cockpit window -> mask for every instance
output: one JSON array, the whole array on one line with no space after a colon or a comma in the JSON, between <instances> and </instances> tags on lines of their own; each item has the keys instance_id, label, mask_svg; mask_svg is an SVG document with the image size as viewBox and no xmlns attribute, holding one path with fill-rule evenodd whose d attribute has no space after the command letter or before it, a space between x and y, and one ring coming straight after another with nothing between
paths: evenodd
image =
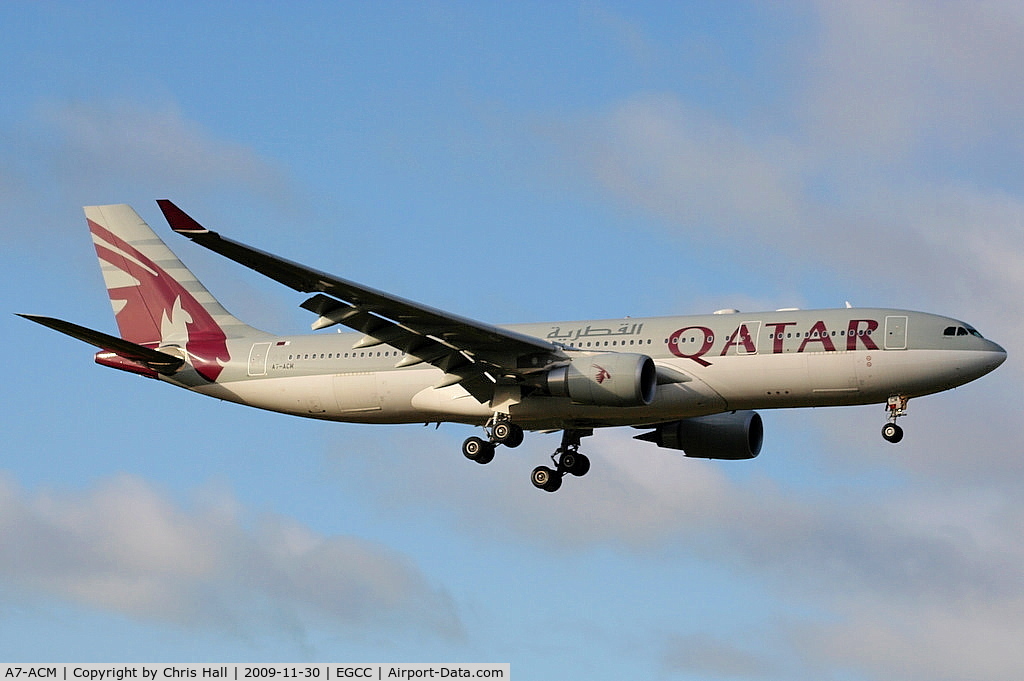
<instances>
[{"instance_id":1,"label":"cockpit window","mask_svg":"<svg viewBox=\"0 0 1024 681\"><path fill-rule=\"evenodd\" d=\"M943 332L943 336L964 336L971 335L980 338L984 338L977 330L972 327L964 325L962 326L954 326L946 327Z\"/></svg>"}]
</instances>

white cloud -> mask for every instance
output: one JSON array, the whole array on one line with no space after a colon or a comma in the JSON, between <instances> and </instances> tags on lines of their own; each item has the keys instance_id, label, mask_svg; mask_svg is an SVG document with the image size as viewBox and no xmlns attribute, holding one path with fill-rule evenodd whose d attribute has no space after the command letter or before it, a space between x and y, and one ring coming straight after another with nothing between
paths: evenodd
<instances>
[{"instance_id":1,"label":"white cloud","mask_svg":"<svg viewBox=\"0 0 1024 681\"><path fill-rule=\"evenodd\" d=\"M83 492L48 491L29 494L8 478L0 478L0 580L23 593L34 593L137 618L170 622L189 627L211 627L251 633L255 614L286 619L292 626L325 625L331 627L408 626L446 638L460 636L460 625L453 605L444 593L431 585L407 558L370 541L350 536L322 536L295 522L274 515L249 519L230 497L222 496L196 510L179 508L142 480L122 475Z\"/></svg>"},{"instance_id":2,"label":"white cloud","mask_svg":"<svg viewBox=\"0 0 1024 681\"><path fill-rule=\"evenodd\" d=\"M793 608L804 608L800 618L787 611L788 643L780 644L777 631L746 632L750 646L720 646L703 657L693 657L694 641L689 633L670 639L661 662L671 671L695 670L724 677L745 673L762 662L788 667L786 646L810 668L821 663L831 669L856 667L884 679L894 669L914 669L915 678L928 678L927 670L968 668L973 659L995 679L1016 678L1009 672L1024 665L1019 647L1002 649L996 662L989 658L997 643L1020 633L1024 615L1024 551L1017 538L1024 516L1015 491L904 480L884 489L855 481L848 487L820 482L811 490L759 476L734 480L727 472L755 462L707 462L694 460L629 439L630 432L616 429L583 441L594 467L584 479L568 479L557 494L546 494L530 487L523 455L503 452L485 468L449 455L447 465L437 466L436 456L391 440L386 471L355 457L336 458L345 478L373 487L372 501L383 513L438 512L451 517L451 525L484 541L522 542L559 554L611 549L635 559L681 553L713 569L759 584ZM540 463L544 440L535 436L522 449ZM975 632L1001 632L990 641L981 635L959 636L961 626ZM761 641L771 641L772 654L762 661ZM871 634L893 630L890 638ZM844 647L847 637L860 648Z\"/></svg>"},{"instance_id":3,"label":"white cloud","mask_svg":"<svg viewBox=\"0 0 1024 681\"><path fill-rule=\"evenodd\" d=\"M915 154L931 154L940 149L959 151L965 146L997 140L1020 147L1021 137L1016 122L1024 112L1024 90L1015 67L1024 59L1024 12L1017 2L940 3L917 0L894 2L847 0L839 1L814 2L821 31L814 48L805 53L811 82L807 98L808 124L822 153L842 153L854 157L868 156L889 164Z\"/></svg>"},{"instance_id":4,"label":"white cloud","mask_svg":"<svg viewBox=\"0 0 1024 681\"><path fill-rule=\"evenodd\" d=\"M1024 673L1024 662L1019 643L1024 633L1024 601L1018 595L1008 595L1005 600L995 601L944 604L938 601L910 609L897 607L870 597L844 603L844 617L841 623L820 623L813 628L803 628L794 633L794 645L807 653L808 657L833 669L852 669L877 679L898 678L913 681L952 681L962 679L985 679L993 681L1015 681Z\"/></svg>"},{"instance_id":5,"label":"white cloud","mask_svg":"<svg viewBox=\"0 0 1024 681\"><path fill-rule=\"evenodd\" d=\"M805 221L801 215L800 171L803 164L798 148L783 138L757 138L669 95L644 95L625 101L596 120L580 125L575 122L564 136L573 153L601 185L623 199L646 208L659 217L697 229L711 228L717 231L703 236L708 239L755 238L761 230L774 231L785 225L800 227Z\"/></svg>"},{"instance_id":6,"label":"white cloud","mask_svg":"<svg viewBox=\"0 0 1024 681\"><path fill-rule=\"evenodd\" d=\"M62 101L41 103L28 119L7 125L0 146L0 203L9 218L0 227L0 237L8 243L38 247L38 230L45 230L53 237L80 233L80 206L111 202L134 202L137 208L159 197L228 198L243 212L255 205L265 212L284 209L293 219L296 209L293 184L281 167L245 144L223 139L171 104L153 106L126 101ZM47 240L47 255L52 255L52 239ZM57 238L59 247L72 240Z\"/></svg>"},{"instance_id":7,"label":"white cloud","mask_svg":"<svg viewBox=\"0 0 1024 681\"><path fill-rule=\"evenodd\" d=\"M283 181L280 172L248 147L216 138L196 122L188 119L176 107L168 105L156 108L125 102L70 102L51 106L44 111L44 117L55 130L55 160L62 176L71 184L103 178L107 182L143 181L160 186L239 185L255 191L278 190Z\"/></svg>"},{"instance_id":8,"label":"white cloud","mask_svg":"<svg viewBox=\"0 0 1024 681\"><path fill-rule=\"evenodd\" d=\"M750 653L733 643L719 640L706 634L670 637L663 658L663 665L666 671L698 675L702 678L725 679L734 678L751 679L776 677L776 671L772 662Z\"/></svg>"}]
</instances>

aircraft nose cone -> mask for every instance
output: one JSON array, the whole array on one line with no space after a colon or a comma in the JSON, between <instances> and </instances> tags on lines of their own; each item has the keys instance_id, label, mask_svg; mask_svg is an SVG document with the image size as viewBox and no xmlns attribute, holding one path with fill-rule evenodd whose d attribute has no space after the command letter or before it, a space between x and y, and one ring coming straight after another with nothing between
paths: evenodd
<instances>
[{"instance_id":1,"label":"aircraft nose cone","mask_svg":"<svg viewBox=\"0 0 1024 681\"><path fill-rule=\"evenodd\" d=\"M982 351L983 358L979 363L979 375L983 375L992 371L1004 363L1007 357L1007 353L1005 349L997 343L985 340L989 347Z\"/></svg>"},{"instance_id":2,"label":"aircraft nose cone","mask_svg":"<svg viewBox=\"0 0 1024 681\"><path fill-rule=\"evenodd\" d=\"M1007 353L1005 349L996 343L992 342L992 346L991 352L994 362L993 369L1002 364L1007 359Z\"/></svg>"}]
</instances>

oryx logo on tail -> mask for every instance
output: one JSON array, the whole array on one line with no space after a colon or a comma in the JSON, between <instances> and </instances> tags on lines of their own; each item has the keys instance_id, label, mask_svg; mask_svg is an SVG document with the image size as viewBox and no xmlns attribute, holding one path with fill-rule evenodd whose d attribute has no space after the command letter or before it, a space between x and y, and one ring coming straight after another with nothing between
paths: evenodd
<instances>
[{"instance_id":1,"label":"oryx logo on tail","mask_svg":"<svg viewBox=\"0 0 1024 681\"><path fill-rule=\"evenodd\" d=\"M215 381L229 358L225 333L209 312L183 284L157 263L111 229L119 229L113 224L109 230L91 217L88 221L122 338L147 347L178 346L185 350L190 364L207 380ZM184 272L183 279L195 281L190 272L171 253L173 260L167 260L167 266ZM116 220L124 216L111 216Z\"/></svg>"}]
</instances>

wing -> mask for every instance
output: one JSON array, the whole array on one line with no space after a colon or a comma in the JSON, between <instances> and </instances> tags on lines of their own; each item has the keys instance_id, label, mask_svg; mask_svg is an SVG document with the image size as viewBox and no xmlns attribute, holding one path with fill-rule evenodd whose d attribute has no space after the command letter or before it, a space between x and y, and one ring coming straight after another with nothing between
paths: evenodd
<instances>
[{"instance_id":1,"label":"wing","mask_svg":"<svg viewBox=\"0 0 1024 681\"><path fill-rule=\"evenodd\" d=\"M303 303L302 307L318 314L320 318L312 325L315 330L338 323L366 334L355 344L357 348L385 344L402 350L407 355L395 366L409 366L424 362L441 369L446 375L436 388L459 383L480 402L492 400L495 384L517 384L527 377L567 363L568 359L561 347L545 340L449 313L313 269L226 238L203 227L169 200L158 200L158 204L172 229L202 246L250 268L300 292L318 293Z\"/></svg>"}]
</instances>

